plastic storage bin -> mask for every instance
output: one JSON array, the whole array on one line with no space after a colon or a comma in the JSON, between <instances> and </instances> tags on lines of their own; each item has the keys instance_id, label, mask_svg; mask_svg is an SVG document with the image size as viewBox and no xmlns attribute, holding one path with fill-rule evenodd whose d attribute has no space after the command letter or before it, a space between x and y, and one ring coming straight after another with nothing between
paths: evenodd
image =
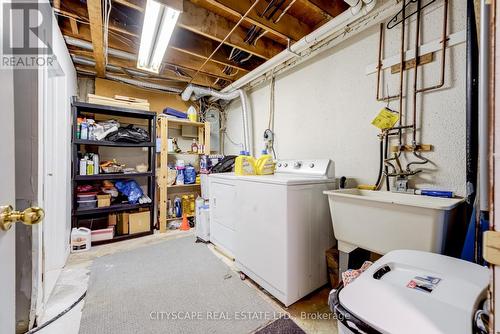
<instances>
[{"instance_id":1,"label":"plastic storage bin","mask_svg":"<svg viewBox=\"0 0 500 334\"><path fill-rule=\"evenodd\" d=\"M412 250L396 250L388 253L377 261L350 284L330 292L329 303L338 320L338 334L371 333L440 334L444 333L463 334L475 334L473 321L475 312L486 297L489 280L488 268L454 258L438 254Z\"/></svg>"},{"instance_id":2,"label":"plastic storage bin","mask_svg":"<svg viewBox=\"0 0 500 334\"><path fill-rule=\"evenodd\" d=\"M95 230L91 231L91 238L92 242L107 240L112 239L114 235L114 228L112 227L110 227L105 229Z\"/></svg>"},{"instance_id":3,"label":"plastic storage bin","mask_svg":"<svg viewBox=\"0 0 500 334\"><path fill-rule=\"evenodd\" d=\"M84 210L88 209L92 209L97 207L97 200L87 200L85 201L77 201L78 207L78 209Z\"/></svg>"}]
</instances>

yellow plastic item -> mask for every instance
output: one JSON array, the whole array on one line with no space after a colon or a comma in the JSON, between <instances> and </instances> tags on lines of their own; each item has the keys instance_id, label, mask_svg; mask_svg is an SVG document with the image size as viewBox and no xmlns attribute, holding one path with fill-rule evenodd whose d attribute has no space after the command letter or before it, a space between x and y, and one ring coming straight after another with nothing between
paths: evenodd
<instances>
[{"instance_id":1,"label":"yellow plastic item","mask_svg":"<svg viewBox=\"0 0 500 334\"><path fill-rule=\"evenodd\" d=\"M377 189L376 185L358 185L358 187L356 188L363 190L375 190Z\"/></svg>"},{"instance_id":2,"label":"yellow plastic item","mask_svg":"<svg viewBox=\"0 0 500 334\"><path fill-rule=\"evenodd\" d=\"M274 174L275 166L272 156L268 154L263 155L257 159L256 164L256 171L257 175L269 175Z\"/></svg>"},{"instance_id":3,"label":"yellow plastic item","mask_svg":"<svg viewBox=\"0 0 500 334\"><path fill-rule=\"evenodd\" d=\"M392 111L387 108L383 108L379 113L373 120L371 124L378 128L383 130L384 129L392 128L396 123L399 119L399 115L396 113Z\"/></svg>"},{"instance_id":4,"label":"yellow plastic item","mask_svg":"<svg viewBox=\"0 0 500 334\"><path fill-rule=\"evenodd\" d=\"M255 175L256 173L256 167L255 158L251 156L243 155L241 155L236 158L235 163L235 174L238 175Z\"/></svg>"}]
</instances>

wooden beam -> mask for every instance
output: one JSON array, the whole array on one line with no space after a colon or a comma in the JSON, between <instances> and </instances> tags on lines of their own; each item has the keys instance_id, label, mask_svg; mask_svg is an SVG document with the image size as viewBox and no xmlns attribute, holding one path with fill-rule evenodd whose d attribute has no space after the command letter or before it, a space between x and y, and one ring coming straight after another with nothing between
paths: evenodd
<instances>
[{"instance_id":1,"label":"wooden beam","mask_svg":"<svg viewBox=\"0 0 500 334\"><path fill-rule=\"evenodd\" d=\"M197 34L185 30L181 28L177 28L173 35L172 39L169 45L169 49L176 50L201 59L206 60L212 51L217 47L217 43L213 40L209 40ZM113 34L109 34L109 47L133 53L137 53L137 48L140 38L138 34L110 25L109 29L112 32L125 35L133 41L128 43L117 38L120 37ZM223 50L219 50L210 62L220 65L231 67L240 72L246 73L257 67L261 63L250 62L244 66L238 64L228 59L229 54L224 52ZM80 25L79 30L79 35L76 35L65 26L65 21L61 21L60 25L64 35L91 41L88 25L84 24ZM76 14L60 10L59 13L63 15L81 20L87 19L80 17Z\"/></svg>"},{"instance_id":2,"label":"wooden beam","mask_svg":"<svg viewBox=\"0 0 500 334\"><path fill-rule=\"evenodd\" d=\"M191 3L187 1L184 5L184 11L181 15L177 24L180 27L221 43L234 26L236 24L223 17ZM283 47L270 39L264 38L259 39L255 45L248 44L244 40L248 30L240 26L236 28L234 32L229 37L224 43L230 46L234 47L266 60L271 58L282 51Z\"/></svg>"},{"instance_id":3,"label":"wooden beam","mask_svg":"<svg viewBox=\"0 0 500 334\"><path fill-rule=\"evenodd\" d=\"M337 16L349 8L348 4L341 0L306 0L308 1L330 15L333 18Z\"/></svg>"},{"instance_id":4,"label":"wooden beam","mask_svg":"<svg viewBox=\"0 0 500 334\"><path fill-rule=\"evenodd\" d=\"M78 35L79 34L78 27L78 21L77 23L76 19L70 18L70 22L71 30L74 35Z\"/></svg>"},{"instance_id":5,"label":"wooden beam","mask_svg":"<svg viewBox=\"0 0 500 334\"><path fill-rule=\"evenodd\" d=\"M176 64L185 69L198 70L202 64L204 59L173 49L168 49L165 56L164 61L169 64ZM212 75L222 79L231 80L237 80L248 72L235 69L232 70L232 74L226 74L223 72L224 66L220 64L209 61L204 67L201 72L208 75Z\"/></svg>"},{"instance_id":6,"label":"wooden beam","mask_svg":"<svg viewBox=\"0 0 500 334\"><path fill-rule=\"evenodd\" d=\"M126 0L112 0L117 3L136 10L142 12L146 11L145 10L144 2L141 1L141 4L139 4Z\"/></svg>"},{"instance_id":7,"label":"wooden beam","mask_svg":"<svg viewBox=\"0 0 500 334\"><path fill-rule=\"evenodd\" d=\"M176 29L170 42L169 48L193 55L194 56L206 60L217 46L219 44L212 40L206 39L199 35L183 29ZM250 71L257 67L262 62L247 62L244 66L230 60L229 59L229 53L225 48L220 48L216 54L210 59L214 62L225 66L229 66L246 72Z\"/></svg>"},{"instance_id":8,"label":"wooden beam","mask_svg":"<svg viewBox=\"0 0 500 334\"><path fill-rule=\"evenodd\" d=\"M255 8L257 9L250 13L245 19L245 21L268 31L278 37L285 40L289 38L293 41L297 41L298 40L312 31L312 28L290 15L285 13L279 22L275 24L272 20L268 20L264 17L260 17L257 13L262 13L265 9L267 5L266 1L261 1ZM249 0L189 0L196 4L203 5L204 2L223 10L240 19L254 1ZM276 19L280 15L282 11L278 10L275 15Z\"/></svg>"},{"instance_id":9,"label":"wooden beam","mask_svg":"<svg viewBox=\"0 0 500 334\"><path fill-rule=\"evenodd\" d=\"M198 47L204 45L194 42L196 47L192 47L190 42L186 40L190 37L182 35L182 42L177 45L180 48L168 48L164 60L167 64L176 65L185 69L197 70L207 58L202 55L197 55L193 53L204 51ZM240 69L232 67L232 71L233 75L227 75L222 72L224 68L227 64L210 60L205 66L201 73L220 78L230 80L236 80L250 71L246 69ZM89 26L84 24L79 27L79 35L74 35L70 28L67 20L61 21L61 30L64 36L72 37L91 42ZM116 39L113 35L109 35L109 47L129 53L136 54L137 50L131 45ZM80 55L88 56L88 50L85 55L81 49ZM75 47L69 47L71 50Z\"/></svg>"},{"instance_id":10,"label":"wooden beam","mask_svg":"<svg viewBox=\"0 0 500 334\"><path fill-rule=\"evenodd\" d=\"M92 41L94 56L95 61L96 59L96 68L97 76L102 77L106 76L105 75L104 43L103 34L102 17L101 0L87 0L87 4L88 14L90 25L90 29Z\"/></svg>"},{"instance_id":11,"label":"wooden beam","mask_svg":"<svg viewBox=\"0 0 500 334\"><path fill-rule=\"evenodd\" d=\"M184 4L184 10L177 23L177 26L216 41L220 43L232 29L235 23L223 17L194 4L186 1ZM265 38L259 39L255 45L250 45L244 41L247 30L239 26L230 36L225 43L226 44L267 60L282 51L283 47L279 44L269 39ZM126 0L113 0L116 2L144 13L144 9L135 3L132 3Z\"/></svg>"}]
</instances>

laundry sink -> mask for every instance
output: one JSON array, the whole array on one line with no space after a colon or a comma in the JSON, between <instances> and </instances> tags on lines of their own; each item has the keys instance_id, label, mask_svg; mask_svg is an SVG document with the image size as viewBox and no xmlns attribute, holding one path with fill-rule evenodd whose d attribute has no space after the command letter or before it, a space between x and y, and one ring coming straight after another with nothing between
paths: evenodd
<instances>
[{"instance_id":1,"label":"laundry sink","mask_svg":"<svg viewBox=\"0 0 500 334\"><path fill-rule=\"evenodd\" d=\"M348 253L358 247L380 254L384 254L392 250L401 249L409 249L440 253L445 250L447 233L453 230L453 226L457 219L457 208L464 199L450 198L441 198L383 191L376 191L353 189L323 191L328 195L334 233L337 240L339 251Z\"/></svg>"}]
</instances>

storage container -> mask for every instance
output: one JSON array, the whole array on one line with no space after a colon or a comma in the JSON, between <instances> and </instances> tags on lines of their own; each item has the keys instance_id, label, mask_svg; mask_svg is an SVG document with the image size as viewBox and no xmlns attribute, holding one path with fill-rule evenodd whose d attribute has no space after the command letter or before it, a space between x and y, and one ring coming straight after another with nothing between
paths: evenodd
<instances>
[{"instance_id":1,"label":"storage container","mask_svg":"<svg viewBox=\"0 0 500 334\"><path fill-rule=\"evenodd\" d=\"M112 227L108 227L108 228L96 230L91 231L91 238L92 242L107 240L112 239L114 235L114 228Z\"/></svg>"},{"instance_id":2,"label":"storage container","mask_svg":"<svg viewBox=\"0 0 500 334\"><path fill-rule=\"evenodd\" d=\"M79 228L83 227L92 230L102 229L106 228L111 225L108 222L108 221L107 217L97 217L93 218L82 218L78 219L77 223L77 227Z\"/></svg>"},{"instance_id":3,"label":"storage container","mask_svg":"<svg viewBox=\"0 0 500 334\"><path fill-rule=\"evenodd\" d=\"M145 211L143 212L133 213L129 214L129 233L132 234L144 232L146 232L150 230L150 211Z\"/></svg>"},{"instance_id":4,"label":"storage container","mask_svg":"<svg viewBox=\"0 0 500 334\"><path fill-rule=\"evenodd\" d=\"M98 204L96 205L99 207L107 207L111 205L111 195L107 194L102 194L104 195L97 195Z\"/></svg>"},{"instance_id":5,"label":"storage container","mask_svg":"<svg viewBox=\"0 0 500 334\"><path fill-rule=\"evenodd\" d=\"M91 247L91 231L90 229L81 227L82 228L73 228L71 232L71 252L74 253L86 251L90 249Z\"/></svg>"},{"instance_id":6,"label":"storage container","mask_svg":"<svg viewBox=\"0 0 500 334\"><path fill-rule=\"evenodd\" d=\"M78 209L84 210L88 209L92 209L97 207L97 200L86 200L84 201L77 201L78 207Z\"/></svg>"},{"instance_id":7,"label":"storage container","mask_svg":"<svg viewBox=\"0 0 500 334\"><path fill-rule=\"evenodd\" d=\"M117 227L117 234L122 235L124 235L129 234L129 216L130 214L126 212L123 212L118 214Z\"/></svg>"},{"instance_id":8,"label":"storage container","mask_svg":"<svg viewBox=\"0 0 500 334\"><path fill-rule=\"evenodd\" d=\"M473 323L476 312L487 296L489 280L488 268L454 258L432 253L410 250L395 250L388 253L375 262L352 282L331 292L329 298L329 305L336 316L339 334L367 333L444 334L442 333L467 334L479 333Z\"/></svg>"},{"instance_id":9,"label":"storage container","mask_svg":"<svg viewBox=\"0 0 500 334\"><path fill-rule=\"evenodd\" d=\"M78 193L77 196L77 200L80 201L84 201L95 200L96 198L97 193L95 192L90 192L86 193Z\"/></svg>"}]
</instances>

